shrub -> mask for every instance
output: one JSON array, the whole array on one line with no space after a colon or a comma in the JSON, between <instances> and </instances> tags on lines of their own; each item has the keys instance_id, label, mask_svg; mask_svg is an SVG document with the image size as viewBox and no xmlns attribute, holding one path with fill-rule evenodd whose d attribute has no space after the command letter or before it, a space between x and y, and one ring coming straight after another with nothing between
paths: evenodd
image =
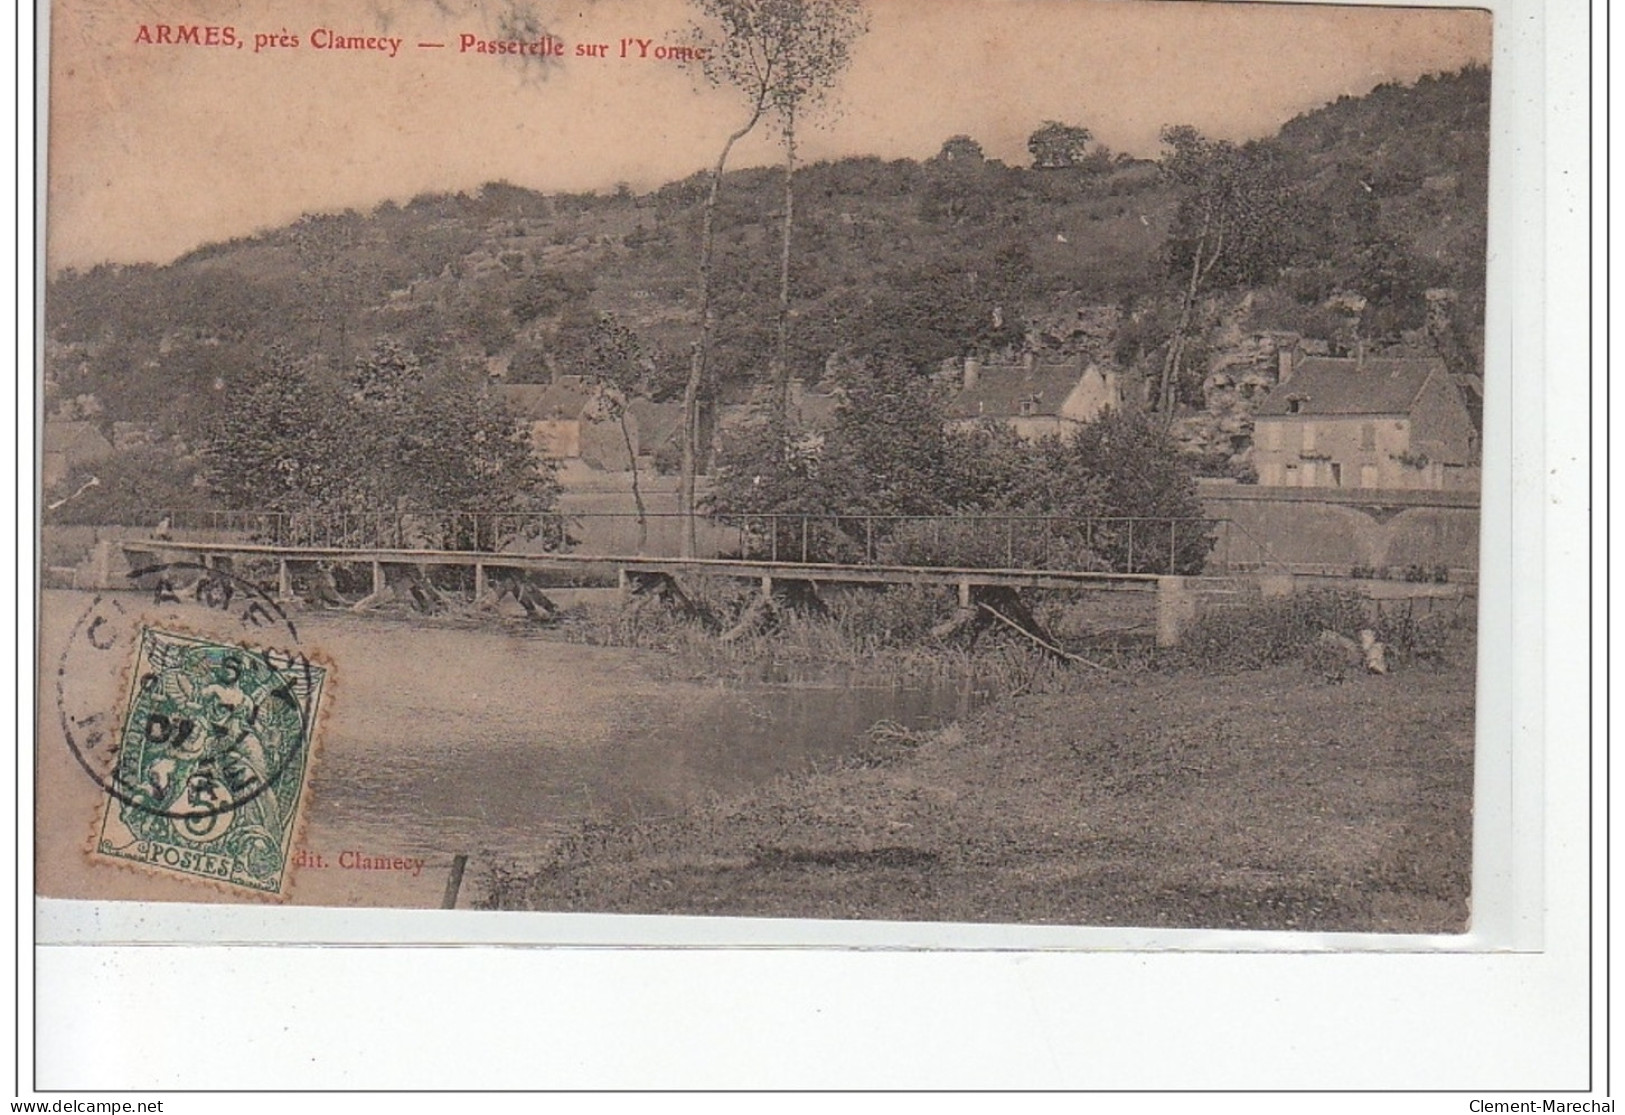
<instances>
[{"instance_id":1,"label":"shrub","mask_svg":"<svg viewBox=\"0 0 1625 1115\"><path fill-rule=\"evenodd\" d=\"M1328 630L1355 640L1362 629L1370 629L1389 651L1389 665L1442 662L1466 624L1457 613L1433 613L1417 617L1409 605L1402 611L1385 611L1378 602L1357 593L1321 590L1218 609L1201 616L1184 631L1180 645L1167 657L1170 665L1211 669L1256 669L1298 659L1318 669L1327 653L1319 644L1321 633Z\"/></svg>"},{"instance_id":2,"label":"shrub","mask_svg":"<svg viewBox=\"0 0 1625 1115\"><path fill-rule=\"evenodd\" d=\"M886 560L911 564L986 567L1102 568L1134 572L1195 574L1201 571L1213 544L1190 466L1170 437L1145 415L1113 409L1059 438L1028 442L998 424L948 429L942 393L927 378L905 368L883 365L852 374L828 431L802 430L771 414L736 432L724 450L709 510L726 521L761 515L812 516L805 545L808 560L845 561L886 550ZM751 549L799 557L803 549L800 518L781 520L777 539L759 534ZM974 519L975 515L1032 516L1034 521L1018 528ZM965 518L964 528L941 522L908 524L909 517Z\"/></svg>"},{"instance_id":3,"label":"shrub","mask_svg":"<svg viewBox=\"0 0 1625 1115\"><path fill-rule=\"evenodd\" d=\"M950 595L938 587L920 586L896 586L881 590L848 590L831 594L826 598L830 613L836 625L852 646L873 648L914 645L925 641L931 629L946 618L952 609Z\"/></svg>"},{"instance_id":4,"label":"shrub","mask_svg":"<svg viewBox=\"0 0 1625 1115\"><path fill-rule=\"evenodd\" d=\"M1257 669L1298 658L1317 640L1324 629L1354 637L1362 627L1368 627L1368 600L1356 594L1318 591L1260 600L1246 605L1217 609L1201 616L1187 628L1172 656L1174 664L1216 669Z\"/></svg>"},{"instance_id":5,"label":"shrub","mask_svg":"<svg viewBox=\"0 0 1625 1115\"><path fill-rule=\"evenodd\" d=\"M127 449L105 459L77 467L59 487L64 497L59 507L46 509L46 520L54 524L112 524L153 526L165 510L194 510L209 506L207 495L197 482L199 462L162 446Z\"/></svg>"}]
</instances>

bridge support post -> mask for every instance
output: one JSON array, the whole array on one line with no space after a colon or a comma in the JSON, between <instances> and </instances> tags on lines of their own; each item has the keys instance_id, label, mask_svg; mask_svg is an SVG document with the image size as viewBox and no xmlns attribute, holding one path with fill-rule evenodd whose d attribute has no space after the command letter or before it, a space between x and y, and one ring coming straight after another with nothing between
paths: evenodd
<instances>
[{"instance_id":1,"label":"bridge support post","mask_svg":"<svg viewBox=\"0 0 1625 1115\"><path fill-rule=\"evenodd\" d=\"M485 565L477 561L474 565L474 602L477 604L485 598L487 589Z\"/></svg>"},{"instance_id":2,"label":"bridge support post","mask_svg":"<svg viewBox=\"0 0 1625 1115\"><path fill-rule=\"evenodd\" d=\"M761 577L761 593L764 600L771 601L773 592L773 578L769 575L765 575Z\"/></svg>"},{"instance_id":3,"label":"bridge support post","mask_svg":"<svg viewBox=\"0 0 1625 1115\"><path fill-rule=\"evenodd\" d=\"M97 543L92 551L88 571L88 584L81 583L84 579L77 570L73 581L75 588L109 589L132 584L125 575L132 569L131 554L109 539ZM143 553L133 565L149 564L148 558L155 559L159 556L156 551L149 555Z\"/></svg>"},{"instance_id":4,"label":"bridge support post","mask_svg":"<svg viewBox=\"0 0 1625 1115\"><path fill-rule=\"evenodd\" d=\"M1156 642L1159 647L1172 647L1179 644L1184 628L1197 617L1196 599L1183 576L1162 576L1157 579L1157 609Z\"/></svg>"},{"instance_id":5,"label":"bridge support post","mask_svg":"<svg viewBox=\"0 0 1625 1115\"><path fill-rule=\"evenodd\" d=\"M353 605L351 610L358 612L364 611L378 604L383 598L386 586L382 563L376 560L370 562L372 573L372 590L370 594Z\"/></svg>"},{"instance_id":6,"label":"bridge support post","mask_svg":"<svg viewBox=\"0 0 1625 1115\"><path fill-rule=\"evenodd\" d=\"M959 582L957 586L958 602L959 609L969 609L972 605L972 587L970 581L967 579Z\"/></svg>"},{"instance_id":7,"label":"bridge support post","mask_svg":"<svg viewBox=\"0 0 1625 1115\"><path fill-rule=\"evenodd\" d=\"M278 562L278 575L277 592L279 601L289 601L293 596L289 563L286 558L280 558Z\"/></svg>"},{"instance_id":8,"label":"bridge support post","mask_svg":"<svg viewBox=\"0 0 1625 1115\"><path fill-rule=\"evenodd\" d=\"M617 572L617 587L620 599L623 603L629 598L631 591L631 579L625 567L618 567Z\"/></svg>"}]
</instances>

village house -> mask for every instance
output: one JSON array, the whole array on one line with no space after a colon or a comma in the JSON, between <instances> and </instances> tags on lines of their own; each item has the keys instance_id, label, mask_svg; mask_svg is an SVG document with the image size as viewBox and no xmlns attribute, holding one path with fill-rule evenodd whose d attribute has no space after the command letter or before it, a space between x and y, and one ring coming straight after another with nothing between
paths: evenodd
<instances>
[{"instance_id":1,"label":"village house","mask_svg":"<svg viewBox=\"0 0 1625 1115\"><path fill-rule=\"evenodd\" d=\"M680 437L680 406L637 398L627 404L623 428L597 385L580 376L561 375L549 384L493 384L489 389L527 423L534 451L543 458L563 462L577 462L600 471L628 471L634 456L645 458Z\"/></svg>"},{"instance_id":2,"label":"village house","mask_svg":"<svg viewBox=\"0 0 1625 1115\"><path fill-rule=\"evenodd\" d=\"M547 384L496 384L490 389L527 423L534 451L541 457L561 462L578 461L592 468L609 471L622 471L631 468L625 440L629 433L635 450L638 443L636 414L627 414L625 434L619 421L609 420L598 399L598 388L585 382L583 377L564 375Z\"/></svg>"},{"instance_id":3,"label":"village house","mask_svg":"<svg viewBox=\"0 0 1625 1115\"><path fill-rule=\"evenodd\" d=\"M1029 351L1020 362L986 363L975 357L965 358L961 385L949 406L949 428L968 428L987 421L1005 425L1026 440L1033 441L1048 436L1067 438L1080 426L1099 417L1106 409L1123 406L1124 396L1118 372L1078 357L1062 361L1042 360Z\"/></svg>"},{"instance_id":4,"label":"village house","mask_svg":"<svg viewBox=\"0 0 1625 1115\"><path fill-rule=\"evenodd\" d=\"M648 457L652 467L661 468L663 463L669 468L680 458L682 441L682 405L676 402L659 403L644 397L637 397L627 403L631 414L636 420L637 435L635 443L639 457Z\"/></svg>"},{"instance_id":5,"label":"village house","mask_svg":"<svg viewBox=\"0 0 1625 1115\"><path fill-rule=\"evenodd\" d=\"M1467 407L1441 360L1429 358L1384 359L1311 357L1301 360L1261 403L1254 417L1254 462L1260 486L1380 489L1471 489L1479 484L1479 438Z\"/></svg>"}]
</instances>

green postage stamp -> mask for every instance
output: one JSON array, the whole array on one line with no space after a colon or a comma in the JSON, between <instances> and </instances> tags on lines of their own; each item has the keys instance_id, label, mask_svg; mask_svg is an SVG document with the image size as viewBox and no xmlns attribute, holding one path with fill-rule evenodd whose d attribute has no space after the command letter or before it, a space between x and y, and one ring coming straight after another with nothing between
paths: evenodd
<instances>
[{"instance_id":1,"label":"green postage stamp","mask_svg":"<svg viewBox=\"0 0 1625 1115\"><path fill-rule=\"evenodd\" d=\"M115 766L104 787L108 792L93 850L95 856L134 863L160 872L210 880L238 890L277 897L286 894L295 831L312 764L312 742L327 669L298 653L254 649L146 627L141 630Z\"/></svg>"}]
</instances>

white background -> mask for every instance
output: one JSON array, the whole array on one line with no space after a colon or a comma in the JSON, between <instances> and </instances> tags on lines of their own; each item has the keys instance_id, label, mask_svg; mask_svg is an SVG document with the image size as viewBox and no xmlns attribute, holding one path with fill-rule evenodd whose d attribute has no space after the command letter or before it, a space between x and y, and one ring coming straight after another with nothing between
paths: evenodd
<instances>
[{"instance_id":1,"label":"white background","mask_svg":"<svg viewBox=\"0 0 1625 1115\"><path fill-rule=\"evenodd\" d=\"M1484 646L1482 731L1511 741L1512 752L1490 753L1511 801L1479 801L1513 837L1501 847L1480 845L1475 894L1507 896L1493 942L1505 951L1354 953L1078 951L973 953L887 949L634 949L533 947L33 946L28 872L17 874L19 1085L62 1088L750 1088L1451 1089L1478 1094L1603 1088L1601 994L1590 994L1603 960L1600 910L1594 943L1592 898L1602 890L1605 748L1590 745L1588 669L1589 317L1588 11L1574 0L1513 0L1491 5L1497 15L1487 492L1510 475L1511 499L1485 509L1486 530L1512 548L1485 548L1486 634L1502 631L1505 645ZM32 335L26 326L20 335L17 642L20 805L11 864L27 864L31 687ZM20 30L19 301L25 327L31 304L32 190L30 12ZM1468 1095L1300 1098L1292 1108L1385 1107L1467 1111ZM165 1111L286 1105L286 1098L171 1096ZM396 936L458 937L436 914L398 914ZM1209 1102L1167 1095L1109 1097L1114 1108ZM600 932L554 922L539 935L587 940ZM285 922L234 932L237 940L286 937ZM693 940L706 930L663 924L647 936ZM119 937L140 938L143 913L122 910ZM334 1109L352 1100L314 1096L292 1102ZM440 1106L433 1097L392 1097L390 1106ZM529 1109L535 1102L512 1096L479 1101ZM1285 1107L1286 1098L1248 1098L1248 1106ZM841 928L802 928L802 940Z\"/></svg>"}]
</instances>

